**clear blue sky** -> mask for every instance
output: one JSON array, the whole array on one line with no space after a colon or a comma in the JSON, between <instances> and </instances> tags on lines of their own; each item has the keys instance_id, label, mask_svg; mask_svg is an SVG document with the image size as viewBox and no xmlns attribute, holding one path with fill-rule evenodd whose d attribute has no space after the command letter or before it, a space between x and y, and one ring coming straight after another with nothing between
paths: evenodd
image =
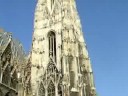
<instances>
[{"instance_id":1,"label":"clear blue sky","mask_svg":"<svg viewBox=\"0 0 128 96\"><path fill-rule=\"evenodd\" d=\"M84 36L86 39L86 41L91 59L94 72L95 80L96 87L99 94L99 96L128 96L128 0L76 0L77 2L77 6L81 20L83 28ZM6 31L11 32L13 33L14 37L19 39L22 43L23 44L26 51L30 51L29 50L31 46L33 27L34 7L35 9L36 0L0 0L0 27L4 28Z\"/></svg>"}]
</instances>

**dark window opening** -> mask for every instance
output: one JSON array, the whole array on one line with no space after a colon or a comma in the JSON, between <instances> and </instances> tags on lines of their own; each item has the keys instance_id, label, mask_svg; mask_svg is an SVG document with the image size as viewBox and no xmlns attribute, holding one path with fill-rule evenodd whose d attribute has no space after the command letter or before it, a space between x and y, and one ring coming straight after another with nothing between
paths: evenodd
<instances>
[{"instance_id":1,"label":"dark window opening","mask_svg":"<svg viewBox=\"0 0 128 96\"><path fill-rule=\"evenodd\" d=\"M51 0L51 9L52 9L54 4L54 0Z\"/></svg>"},{"instance_id":2,"label":"dark window opening","mask_svg":"<svg viewBox=\"0 0 128 96\"><path fill-rule=\"evenodd\" d=\"M45 96L45 89L42 83L41 83L39 91L39 96Z\"/></svg>"},{"instance_id":3,"label":"dark window opening","mask_svg":"<svg viewBox=\"0 0 128 96\"><path fill-rule=\"evenodd\" d=\"M49 57L52 58L53 58L53 59L56 63L56 40L55 33L54 32L50 32L48 36L49 40Z\"/></svg>"},{"instance_id":4,"label":"dark window opening","mask_svg":"<svg viewBox=\"0 0 128 96\"><path fill-rule=\"evenodd\" d=\"M55 96L55 87L52 81L51 81L48 87L48 96Z\"/></svg>"}]
</instances>

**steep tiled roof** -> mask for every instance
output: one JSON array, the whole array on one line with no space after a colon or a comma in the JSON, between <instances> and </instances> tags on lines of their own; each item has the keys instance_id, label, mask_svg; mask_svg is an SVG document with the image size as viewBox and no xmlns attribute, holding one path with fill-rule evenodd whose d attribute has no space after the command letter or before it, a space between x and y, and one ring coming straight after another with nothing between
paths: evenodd
<instances>
[{"instance_id":1,"label":"steep tiled roof","mask_svg":"<svg viewBox=\"0 0 128 96\"><path fill-rule=\"evenodd\" d=\"M10 44L11 43L12 57L12 58L16 58L17 60L22 61L23 60L25 56L25 52L24 51L21 43L17 40L13 38L11 33L7 32L0 32L0 54L1 56L7 47L9 43Z\"/></svg>"},{"instance_id":2,"label":"steep tiled roof","mask_svg":"<svg viewBox=\"0 0 128 96\"><path fill-rule=\"evenodd\" d=\"M13 56L13 58L17 58L17 60L21 61L19 62L25 61L23 59L25 58L25 54L22 44L17 40L13 38L11 44L12 42L11 46L12 45L11 47Z\"/></svg>"},{"instance_id":3,"label":"steep tiled roof","mask_svg":"<svg viewBox=\"0 0 128 96\"><path fill-rule=\"evenodd\" d=\"M10 43L11 39L11 33L5 32L0 32L0 55L3 53L9 43Z\"/></svg>"}]
</instances>

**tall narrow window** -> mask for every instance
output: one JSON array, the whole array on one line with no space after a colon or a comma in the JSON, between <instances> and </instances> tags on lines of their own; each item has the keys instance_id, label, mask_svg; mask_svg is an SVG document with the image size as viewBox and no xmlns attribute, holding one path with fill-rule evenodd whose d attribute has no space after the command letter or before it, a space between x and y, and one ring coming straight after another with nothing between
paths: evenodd
<instances>
[{"instance_id":1,"label":"tall narrow window","mask_svg":"<svg viewBox=\"0 0 128 96\"><path fill-rule=\"evenodd\" d=\"M48 96L55 96L55 87L52 81L51 81L48 87Z\"/></svg>"},{"instance_id":2,"label":"tall narrow window","mask_svg":"<svg viewBox=\"0 0 128 96\"><path fill-rule=\"evenodd\" d=\"M62 89L60 84L58 84L58 95L61 96L62 96Z\"/></svg>"},{"instance_id":3,"label":"tall narrow window","mask_svg":"<svg viewBox=\"0 0 128 96\"><path fill-rule=\"evenodd\" d=\"M51 31L48 35L49 41L49 57L52 58L56 63L56 40L55 33Z\"/></svg>"},{"instance_id":4,"label":"tall narrow window","mask_svg":"<svg viewBox=\"0 0 128 96\"><path fill-rule=\"evenodd\" d=\"M45 96L45 89L42 83L41 84L39 90L39 96Z\"/></svg>"}]
</instances>

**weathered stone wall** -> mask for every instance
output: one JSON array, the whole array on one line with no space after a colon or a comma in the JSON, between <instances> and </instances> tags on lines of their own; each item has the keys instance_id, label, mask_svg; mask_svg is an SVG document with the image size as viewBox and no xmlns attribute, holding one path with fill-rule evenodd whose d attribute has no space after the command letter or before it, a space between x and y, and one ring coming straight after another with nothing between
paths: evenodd
<instances>
[{"instance_id":1,"label":"weathered stone wall","mask_svg":"<svg viewBox=\"0 0 128 96\"><path fill-rule=\"evenodd\" d=\"M32 91L33 95L38 96L39 85L43 78L46 79L47 75L48 74L44 75L45 73L50 72L47 70L48 66L48 65L52 58L49 55L50 51L49 50L49 40L48 35L51 31L55 33L56 41L56 61L52 61L56 66L57 70L61 73L62 77L63 77L61 83L62 90L63 96L73 96L72 93L79 93L79 96L84 96L81 94L86 94L86 90L85 93L82 91L85 90L86 85L90 86L89 89L90 91L87 93L91 93L91 88L93 88L94 87L92 75L92 70L90 60L88 54L87 48L84 40L80 21L76 7L75 0L38 0L37 5L35 11L34 27L33 40L32 46L31 61L32 66L31 71L31 81ZM56 77L56 72L54 74ZM56 82L54 85L56 86ZM42 81L45 82L45 81L46 80ZM47 96L47 94L44 95ZM46 76L45 78L43 77Z\"/></svg>"},{"instance_id":2,"label":"weathered stone wall","mask_svg":"<svg viewBox=\"0 0 128 96\"><path fill-rule=\"evenodd\" d=\"M0 96L17 96L19 88L18 87L19 83L24 83L20 81L19 82L18 73L22 74L23 70L22 66L25 64L25 54L21 44L16 40L13 37L12 39L12 34L7 32L1 32L0 35ZM20 77L21 80L24 77Z\"/></svg>"}]
</instances>

